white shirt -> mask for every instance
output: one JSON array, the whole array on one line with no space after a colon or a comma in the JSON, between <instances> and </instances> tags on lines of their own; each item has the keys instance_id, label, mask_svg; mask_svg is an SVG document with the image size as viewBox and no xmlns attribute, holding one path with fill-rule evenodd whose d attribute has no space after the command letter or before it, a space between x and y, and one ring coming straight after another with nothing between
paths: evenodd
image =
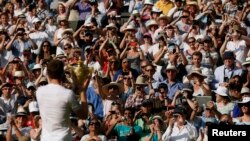
<instances>
[{"instance_id":1,"label":"white shirt","mask_svg":"<svg viewBox=\"0 0 250 141\"><path fill-rule=\"evenodd\" d=\"M85 135L81 138L81 140L79 141L85 141L90 138L89 134ZM106 141L106 139L107 141L106 136L102 135L98 135L98 136L101 140L102 141Z\"/></svg>"},{"instance_id":2,"label":"white shirt","mask_svg":"<svg viewBox=\"0 0 250 141\"><path fill-rule=\"evenodd\" d=\"M186 125L182 126L184 127L180 129L177 127L177 123L174 124L173 128L169 126L163 135L162 138L163 141L191 141L196 139L198 135L197 132L196 128L193 125L186 121Z\"/></svg>"},{"instance_id":3,"label":"white shirt","mask_svg":"<svg viewBox=\"0 0 250 141\"><path fill-rule=\"evenodd\" d=\"M43 130L42 131L41 137L41 141L68 141L72 140L72 137L70 131L70 119L69 119L71 111L76 111L80 109L80 106L73 93L74 92L68 89L67 89L60 85L52 84L47 84L49 85L39 87L36 94L37 98L37 101L39 105L40 114L43 122L42 123Z\"/></svg>"},{"instance_id":4,"label":"white shirt","mask_svg":"<svg viewBox=\"0 0 250 141\"><path fill-rule=\"evenodd\" d=\"M241 63L243 63L245 61L247 54L248 51L247 50L246 42L243 40L239 40L241 41L232 42L234 41L229 41L226 46L226 49L232 51L233 51L236 56L236 60L240 62Z\"/></svg>"},{"instance_id":5,"label":"white shirt","mask_svg":"<svg viewBox=\"0 0 250 141\"><path fill-rule=\"evenodd\" d=\"M30 33L29 36L36 44L38 47L36 50L32 50L32 52L36 53L34 54L39 54L41 49L40 50L42 42L49 38L48 34L46 32L42 31L35 31L37 32Z\"/></svg>"}]
</instances>

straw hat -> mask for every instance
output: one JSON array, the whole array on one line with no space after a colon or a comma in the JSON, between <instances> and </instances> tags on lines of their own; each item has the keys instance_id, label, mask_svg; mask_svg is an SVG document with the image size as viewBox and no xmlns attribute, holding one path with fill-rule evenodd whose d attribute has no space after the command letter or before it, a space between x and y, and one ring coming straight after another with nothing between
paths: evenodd
<instances>
[{"instance_id":1,"label":"straw hat","mask_svg":"<svg viewBox=\"0 0 250 141\"><path fill-rule=\"evenodd\" d=\"M111 23L105 27L108 29L113 29L118 30L118 29L114 23Z\"/></svg>"},{"instance_id":2,"label":"straw hat","mask_svg":"<svg viewBox=\"0 0 250 141\"><path fill-rule=\"evenodd\" d=\"M146 78L143 76L138 76L136 80L135 85L148 85L146 82Z\"/></svg>"},{"instance_id":3,"label":"straw hat","mask_svg":"<svg viewBox=\"0 0 250 141\"><path fill-rule=\"evenodd\" d=\"M154 5L152 0L145 0L144 5Z\"/></svg>"},{"instance_id":4,"label":"straw hat","mask_svg":"<svg viewBox=\"0 0 250 141\"><path fill-rule=\"evenodd\" d=\"M247 87L242 87L241 92L241 94L250 94L250 89Z\"/></svg>"},{"instance_id":5,"label":"straw hat","mask_svg":"<svg viewBox=\"0 0 250 141\"><path fill-rule=\"evenodd\" d=\"M124 88L122 84L114 82L110 82L110 83L103 86L102 89L103 93L106 95L110 94L109 93L108 88L111 86L117 86L118 88L118 94L120 94L124 92Z\"/></svg>"},{"instance_id":6,"label":"straw hat","mask_svg":"<svg viewBox=\"0 0 250 141\"><path fill-rule=\"evenodd\" d=\"M198 10L199 8L198 3L195 1L189 1L185 4L188 6L189 4L191 6L192 5L196 7Z\"/></svg>"},{"instance_id":7,"label":"straw hat","mask_svg":"<svg viewBox=\"0 0 250 141\"><path fill-rule=\"evenodd\" d=\"M15 116L27 116L28 114L26 110L21 106L19 106L17 110L17 112Z\"/></svg>"},{"instance_id":8,"label":"straw hat","mask_svg":"<svg viewBox=\"0 0 250 141\"><path fill-rule=\"evenodd\" d=\"M208 76L203 75L201 69L199 68L193 68L193 69L190 74L187 75L187 77L190 81L192 79L193 75L199 75L201 77L205 78Z\"/></svg>"},{"instance_id":9,"label":"straw hat","mask_svg":"<svg viewBox=\"0 0 250 141\"><path fill-rule=\"evenodd\" d=\"M154 25L158 26L157 22L154 20L150 20L146 22L146 28L148 28L153 25Z\"/></svg>"},{"instance_id":10,"label":"straw hat","mask_svg":"<svg viewBox=\"0 0 250 141\"><path fill-rule=\"evenodd\" d=\"M15 71L14 76L15 77L24 77L25 76L23 71Z\"/></svg>"},{"instance_id":11,"label":"straw hat","mask_svg":"<svg viewBox=\"0 0 250 141\"><path fill-rule=\"evenodd\" d=\"M219 95L225 97L229 95L229 92L227 88L225 87L219 86L214 92Z\"/></svg>"},{"instance_id":12,"label":"straw hat","mask_svg":"<svg viewBox=\"0 0 250 141\"><path fill-rule=\"evenodd\" d=\"M250 65L250 57L246 58L246 61L243 63L241 64L246 67L248 65Z\"/></svg>"},{"instance_id":13,"label":"straw hat","mask_svg":"<svg viewBox=\"0 0 250 141\"><path fill-rule=\"evenodd\" d=\"M65 29L62 33L62 37L63 36L66 34L72 34L72 36L74 32L71 28L67 28L69 29Z\"/></svg>"},{"instance_id":14,"label":"straw hat","mask_svg":"<svg viewBox=\"0 0 250 141\"><path fill-rule=\"evenodd\" d=\"M129 31L127 30L132 30L136 31L136 29L133 25L129 24L124 30L124 32Z\"/></svg>"}]
</instances>

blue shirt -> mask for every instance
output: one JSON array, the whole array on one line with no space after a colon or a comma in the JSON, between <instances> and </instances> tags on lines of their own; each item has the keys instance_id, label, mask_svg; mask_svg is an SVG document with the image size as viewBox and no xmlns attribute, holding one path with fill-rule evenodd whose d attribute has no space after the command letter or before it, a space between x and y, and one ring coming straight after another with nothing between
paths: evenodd
<instances>
[{"instance_id":1,"label":"blue shirt","mask_svg":"<svg viewBox=\"0 0 250 141\"><path fill-rule=\"evenodd\" d=\"M168 85L168 95L167 93L168 98L172 100L177 90L182 90L183 88L183 83L182 83L178 81L171 85L166 81L162 82Z\"/></svg>"},{"instance_id":2,"label":"blue shirt","mask_svg":"<svg viewBox=\"0 0 250 141\"><path fill-rule=\"evenodd\" d=\"M239 108L238 104L235 104L234 108L233 109L233 113L232 118L235 118L240 117L242 112L241 111L240 106Z\"/></svg>"},{"instance_id":3,"label":"blue shirt","mask_svg":"<svg viewBox=\"0 0 250 141\"><path fill-rule=\"evenodd\" d=\"M103 109L102 99L100 95L96 93L93 87L94 86L90 86L89 88L88 86L87 93L87 100L89 104L90 102L93 106L95 110L94 114L99 117L102 118L104 116Z\"/></svg>"},{"instance_id":4,"label":"blue shirt","mask_svg":"<svg viewBox=\"0 0 250 141\"><path fill-rule=\"evenodd\" d=\"M224 82L224 79L225 77L229 79L228 80L234 76L237 75L241 76L243 71L241 68L235 67L233 69L229 70L227 68L226 69L224 65L221 66L216 68L214 73L215 77L215 79L213 81L213 89L217 89L219 85L219 84Z\"/></svg>"}]
</instances>

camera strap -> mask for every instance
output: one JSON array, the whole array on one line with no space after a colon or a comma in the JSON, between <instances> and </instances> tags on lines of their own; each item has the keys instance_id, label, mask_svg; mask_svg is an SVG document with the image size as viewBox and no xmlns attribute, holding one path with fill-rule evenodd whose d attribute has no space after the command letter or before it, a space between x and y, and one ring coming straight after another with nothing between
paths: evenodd
<instances>
[{"instance_id":1,"label":"camera strap","mask_svg":"<svg viewBox=\"0 0 250 141\"><path fill-rule=\"evenodd\" d=\"M234 68L233 66L232 72L230 76L229 78L228 76L228 79L232 78L232 77L234 74ZM225 79L226 71L226 67L224 67L224 77Z\"/></svg>"}]
</instances>

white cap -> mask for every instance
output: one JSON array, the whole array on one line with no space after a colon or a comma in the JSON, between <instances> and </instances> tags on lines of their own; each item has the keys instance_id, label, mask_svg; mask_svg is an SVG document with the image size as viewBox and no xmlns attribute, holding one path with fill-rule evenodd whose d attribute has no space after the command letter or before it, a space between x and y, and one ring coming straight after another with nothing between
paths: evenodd
<instances>
[{"instance_id":1,"label":"white cap","mask_svg":"<svg viewBox=\"0 0 250 141\"><path fill-rule=\"evenodd\" d=\"M222 96L228 96L229 92L227 88L225 87L219 86L214 92L219 95Z\"/></svg>"},{"instance_id":2,"label":"white cap","mask_svg":"<svg viewBox=\"0 0 250 141\"><path fill-rule=\"evenodd\" d=\"M36 88L36 87L34 83L35 82L28 82L27 87L27 88L32 87Z\"/></svg>"},{"instance_id":3,"label":"white cap","mask_svg":"<svg viewBox=\"0 0 250 141\"><path fill-rule=\"evenodd\" d=\"M37 69L41 69L42 68L41 64L35 64L33 68L31 69L33 70Z\"/></svg>"},{"instance_id":4,"label":"white cap","mask_svg":"<svg viewBox=\"0 0 250 141\"><path fill-rule=\"evenodd\" d=\"M39 110L38 103L35 101L33 101L29 103L29 112L39 112Z\"/></svg>"},{"instance_id":5,"label":"white cap","mask_svg":"<svg viewBox=\"0 0 250 141\"><path fill-rule=\"evenodd\" d=\"M250 94L250 89L247 87L242 87L241 92L241 94L248 94L246 93Z\"/></svg>"},{"instance_id":6,"label":"white cap","mask_svg":"<svg viewBox=\"0 0 250 141\"><path fill-rule=\"evenodd\" d=\"M41 20L37 18L35 18L32 20L32 24L33 23L41 22Z\"/></svg>"},{"instance_id":7,"label":"white cap","mask_svg":"<svg viewBox=\"0 0 250 141\"><path fill-rule=\"evenodd\" d=\"M244 97L242 101L241 102L237 102L242 104L250 102L250 97Z\"/></svg>"},{"instance_id":8,"label":"white cap","mask_svg":"<svg viewBox=\"0 0 250 141\"><path fill-rule=\"evenodd\" d=\"M161 10L156 7L153 7L152 10L152 12L154 12L158 13L163 12Z\"/></svg>"}]
</instances>

